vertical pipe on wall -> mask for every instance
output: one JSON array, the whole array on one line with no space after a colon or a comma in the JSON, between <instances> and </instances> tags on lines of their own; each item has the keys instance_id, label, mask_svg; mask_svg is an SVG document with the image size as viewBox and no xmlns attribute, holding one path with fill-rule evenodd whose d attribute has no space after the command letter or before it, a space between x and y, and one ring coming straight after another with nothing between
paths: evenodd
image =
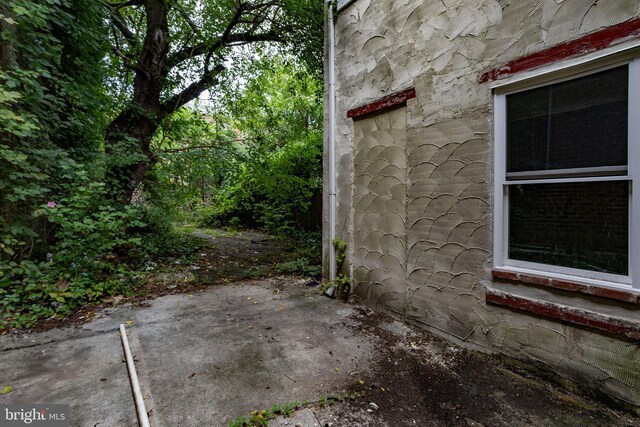
<instances>
[{"instance_id":1,"label":"vertical pipe on wall","mask_svg":"<svg viewBox=\"0 0 640 427\"><path fill-rule=\"evenodd\" d=\"M329 280L334 282L336 275L336 254L334 245L334 241L336 232L336 165L335 142L336 138L335 129L336 124L335 73L335 35L333 5L332 1L327 0L327 29L328 35L327 39L328 49L328 148L329 161L328 163L329 187Z\"/></svg>"}]
</instances>

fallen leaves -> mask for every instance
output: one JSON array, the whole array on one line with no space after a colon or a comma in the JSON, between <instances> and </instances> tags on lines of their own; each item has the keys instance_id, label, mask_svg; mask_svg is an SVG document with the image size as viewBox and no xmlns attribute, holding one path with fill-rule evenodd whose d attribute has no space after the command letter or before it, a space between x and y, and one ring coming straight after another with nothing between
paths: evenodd
<instances>
[{"instance_id":1,"label":"fallen leaves","mask_svg":"<svg viewBox=\"0 0 640 427\"><path fill-rule=\"evenodd\" d=\"M8 386L4 387L4 388L2 392L3 395L6 394L10 393L12 391L13 387L11 386Z\"/></svg>"}]
</instances>

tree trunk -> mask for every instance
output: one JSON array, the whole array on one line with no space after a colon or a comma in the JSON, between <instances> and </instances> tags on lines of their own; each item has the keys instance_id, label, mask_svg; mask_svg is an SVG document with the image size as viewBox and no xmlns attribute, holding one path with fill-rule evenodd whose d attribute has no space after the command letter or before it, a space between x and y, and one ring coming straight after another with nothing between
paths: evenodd
<instances>
[{"instance_id":1,"label":"tree trunk","mask_svg":"<svg viewBox=\"0 0 640 427\"><path fill-rule=\"evenodd\" d=\"M112 197L117 204L124 205L130 203L136 188L144 181L145 175L155 162L155 155L150 149L151 140L161 121L168 114L161 106L160 98L164 76L163 72L166 65L169 47L168 42L168 28L167 17L168 7L165 0L145 0L144 5L146 16L146 31L141 53L135 68L134 92L132 102L107 128L105 143L105 149L107 156L107 179Z\"/></svg>"},{"instance_id":2,"label":"tree trunk","mask_svg":"<svg viewBox=\"0 0 640 427\"><path fill-rule=\"evenodd\" d=\"M158 121L151 118L142 116L137 109L129 108L121 113L109 126L106 133L105 148L108 161L107 168L107 181L112 199L119 205L129 204L136 189L144 180L146 173L153 165L155 161L155 155L150 149L150 142L158 127Z\"/></svg>"}]
</instances>

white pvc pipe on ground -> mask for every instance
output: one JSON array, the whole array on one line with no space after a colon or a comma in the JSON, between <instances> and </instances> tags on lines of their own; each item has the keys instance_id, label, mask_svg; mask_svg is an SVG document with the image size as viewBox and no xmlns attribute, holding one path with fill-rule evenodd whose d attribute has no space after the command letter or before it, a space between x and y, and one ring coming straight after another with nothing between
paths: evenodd
<instances>
[{"instance_id":1,"label":"white pvc pipe on ground","mask_svg":"<svg viewBox=\"0 0 640 427\"><path fill-rule=\"evenodd\" d=\"M134 362L128 342L126 330L124 325L120 323L120 334L124 351L130 380L134 397L138 417L139 425L142 427L150 427L149 420L145 405L143 396L136 371Z\"/></svg>"}]
</instances>

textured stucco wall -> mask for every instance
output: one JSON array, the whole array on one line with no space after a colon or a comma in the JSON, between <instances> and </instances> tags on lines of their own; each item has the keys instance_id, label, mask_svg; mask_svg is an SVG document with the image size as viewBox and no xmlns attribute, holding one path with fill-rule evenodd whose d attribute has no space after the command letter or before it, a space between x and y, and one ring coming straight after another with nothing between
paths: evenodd
<instances>
[{"instance_id":1,"label":"textured stucco wall","mask_svg":"<svg viewBox=\"0 0 640 427\"><path fill-rule=\"evenodd\" d=\"M406 147L407 135L407 125L406 106L359 120L354 123L354 192L353 205L354 209L353 270L354 294L368 300L372 300L401 312L406 304L406 285L405 278L407 251L406 233L407 163Z\"/></svg>"},{"instance_id":2,"label":"textured stucco wall","mask_svg":"<svg viewBox=\"0 0 640 427\"><path fill-rule=\"evenodd\" d=\"M547 365L570 378L584 382L626 402L640 406L640 350L637 343L626 342L610 336L485 304L485 286L491 286L492 224L492 93L487 84L478 84L480 74L503 63L614 24L640 16L640 3L636 0L593 1L589 0L357 0L341 12L336 21L338 218L336 233L348 243L348 256L356 295L409 321L475 346ZM366 122L375 123L375 117L356 122L347 118L346 111L409 87L416 87L417 97L390 114L406 114L406 130L397 139L394 150L375 148L376 140L364 134L373 130ZM391 239L389 230L379 230L388 243L374 243L363 200L371 195L371 180L362 178L374 153L395 169L385 177L405 180L404 194L397 192L384 203L370 208L377 217L394 208L407 226ZM640 319L638 306L624 306L625 316ZM378 280L368 280L376 267L387 275ZM537 291L549 294L549 298L575 298L550 291ZM609 314L616 312L621 304L601 306ZM396 257L402 271L389 258ZM589 302L597 307L602 302L595 300ZM325 256L329 244L325 236Z\"/></svg>"}]
</instances>

